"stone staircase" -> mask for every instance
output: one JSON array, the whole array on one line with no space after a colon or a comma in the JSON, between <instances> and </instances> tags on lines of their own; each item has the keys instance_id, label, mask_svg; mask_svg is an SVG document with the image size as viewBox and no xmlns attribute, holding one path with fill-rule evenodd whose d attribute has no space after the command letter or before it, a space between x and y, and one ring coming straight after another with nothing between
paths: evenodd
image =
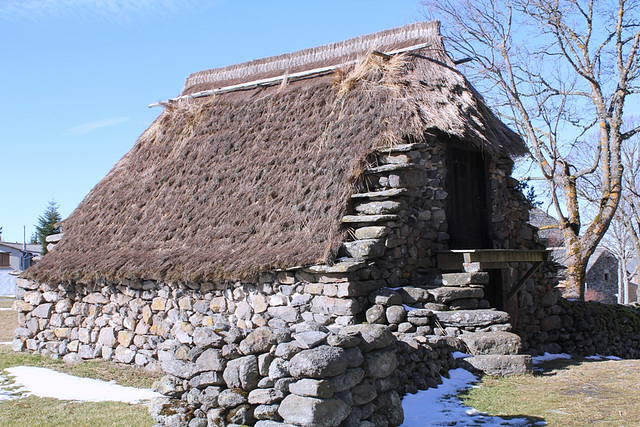
<instances>
[{"instance_id":1,"label":"stone staircase","mask_svg":"<svg viewBox=\"0 0 640 427\"><path fill-rule=\"evenodd\" d=\"M381 288L369 295L370 308L366 312L367 323L386 324L397 334L423 336L432 341L443 337L456 338L458 347L470 356L459 361L465 368L493 375L523 374L532 370L530 356L519 354L522 348L520 336L512 333L508 313L493 309L484 297L484 287L489 284L489 274L485 272L438 274L418 285L403 283L396 287ZM379 165L364 171L374 190L352 195L354 214L343 217L342 222L351 228L353 240L344 243L341 252L343 263L364 262L375 262L387 266L394 261L390 251L407 244L406 231L402 229L408 218L430 221L444 221L444 201L446 194L437 183L420 168L426 160L417 152L426 147L422 144L409 144L381 150L376 154ZM415 206L406 206L418 198L430 196L434 202L429 210L416 212ZM436 236L435 241L448 235L441 233L431 233Z\"/></svg>"},{"instance_id":2,"label":"stone staircase","mask_svg":"<svg viewBox=\"0 0 640 427\"><path fill-rule=\"evenodd\" d=\"M506 312L488 308L465 310L456 310L454 306L450 306L450 311L439 312L435 314L437 321L444 329L447 334L456 336L464 345L465 353L472 355L459 360L460 366L473 371L479 371L487 374L501 376L532 373L532 365L531 356L520 354L522 348L521 337L511 332L510 317ZM450 289L479 289L483 296L483 286L489 284L489 274L482 272L454 273L442 275L442 281L446 286L439 288L440 292Z\"/></svg>"}]
</instances>

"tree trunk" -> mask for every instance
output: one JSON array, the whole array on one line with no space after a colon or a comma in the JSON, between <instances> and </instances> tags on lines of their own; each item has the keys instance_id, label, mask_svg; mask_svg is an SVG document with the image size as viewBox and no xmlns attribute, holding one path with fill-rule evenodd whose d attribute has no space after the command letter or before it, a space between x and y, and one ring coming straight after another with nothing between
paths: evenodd
<instances>
[{"instance_id":1,"label":"tree trunk","mask_svg":"<svg viewBox=\"0 0 640 427\"><path fill-rule=\"evenodd\" d=\"M565 298L570 299L575 299L584 300L585 293L584 280L585 280L588 257L583 256L579 243L575 242L573 246L567 246L567 256L566 263L567 267L566 272L566 285Z\"/></svg>"}]
</instances>

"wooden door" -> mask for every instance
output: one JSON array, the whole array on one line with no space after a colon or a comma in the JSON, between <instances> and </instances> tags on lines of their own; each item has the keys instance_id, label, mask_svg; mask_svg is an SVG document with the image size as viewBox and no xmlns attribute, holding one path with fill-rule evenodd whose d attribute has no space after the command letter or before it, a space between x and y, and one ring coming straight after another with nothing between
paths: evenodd
<instances>
[{"instance_id":1,"label":"wooden door","mask_svg":"<svg viewBox=\"0 0 640 427\"><path fill-rule=\"evenodd\" d=\"M457 147L450 144L448 148L447 159L447 213L449 244L449 249L491 249L490 214L486 162L482 152Z\"/></svg>"}]
</instances>

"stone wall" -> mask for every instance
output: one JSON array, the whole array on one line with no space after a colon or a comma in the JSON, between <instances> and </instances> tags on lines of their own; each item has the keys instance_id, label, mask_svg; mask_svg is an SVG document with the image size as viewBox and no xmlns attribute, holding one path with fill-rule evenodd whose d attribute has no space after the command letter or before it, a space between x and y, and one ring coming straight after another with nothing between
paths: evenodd
<instances>
[{"instance_id":1,"label":"stone wall","mask_svg":"<svg viewBox=\"0 0 640 427\"><path fill-rule=\"evenodd\" d=\"M166 362L162 365L168 373L157 385L159 390L169 397L154 403L152 413L156 421L163 425L183 425L198 426L236 424L262 426L291 425L322 426L388 425L398 426L403 420L396 351L397 340L387 327L379 325L356 325L343 328L337 333L332 333L326 328L311 322L304 322L291 328L273 330L267 327L258 328L246 335L208 329L207 336L200 339L189 361ZM430 349L430 355L422 354L422 359L438 360L436 351Z\"/></svg>"},{"instance_id":2,"label":"stone wall","mask_svg":"<svg viewBox=\"0 0 640 427\"><path fill-rule=\"evenodd\" d=\"M46 355L59 356L68 361L96 358L143 365L162 360L162 352L158 350L159 344L169 339L176 340L186 350L193 342L196 329L230 324L239 330L267 326L275 329L282 328L305 321L311 321L336 328L356 323L356 319L364 318L370 292L384 285L382 280L357 280L371 271L366 262L354 262L339 267L346 270L360 268L365 272L323 273L314 274L308 271L326 271L319 268L264 275L262 284L242 284L218 290L213 284L183 284L176 286L153 281L127 281L120 283L90 285L66 283L55 286L19 279L18 285L25 290L23 300L17 302L20 326L16 331L15 350L25 350Z\"/></svg>"},{"instance_id":3,"label":"stone wall","mask_svg":"<svg viewBox=\"0 0 640 427\"><path fill-rule=\"evenodd\" d=\"M570 301L563 299L559 299L557 304L539 322L540 331L528 336L528 352L535 355L546 352L553 353L567 353L580 356L601 355L613 355L623 358L640 358L640 310L635 307L595 302Z\"/></svg>"},{"instance_id":4,"label":"stone wall","mask_svg":"<svg viewBox=\"0 0 640 427\"><path fill-rule=\"evenodd\" d=\"M338 273L317 266L309 269L262 276L268 282L220 290L206 284L175 287L150 280L89 286L65 284L54 287L21 279L20 284L25 290L23 302L19 303L21 327L17 329L14 350L27 350L72 362L84 359L100 358L162 369L167 375L155 386L168 397L152 406L157 423L165 425L218 425L237 424L274 426L278 423L313 426L330 425L398 425L402 420L401 395L437 385L455 364L451 352L479 348L477 339L511 330L507 313L486 309L449 311L453 308L484 306L482 290L489 277L484 273L439 275L423 286L394 288L378 287L385 282L348 280L358 276L357 270ZM348 269L371 270L371 263L350 263ZM370 320L368 324L356 324L359 317ZM478 349L474 353L485 354L485 349ZM330 275L332 283L323 283Z\"/></svg>"}]
</instances>

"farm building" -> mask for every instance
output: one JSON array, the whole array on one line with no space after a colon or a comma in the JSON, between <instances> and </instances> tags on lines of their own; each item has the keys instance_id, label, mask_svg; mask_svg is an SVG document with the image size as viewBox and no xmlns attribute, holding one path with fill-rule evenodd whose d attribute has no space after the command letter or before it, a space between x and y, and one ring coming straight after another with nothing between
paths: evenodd
<instances>
[{"instance_id":1,"label":"farm building","mask_svg":"<svg viewBox=\"0 0 640 427\"><path fill-rule=\"evenodd\" d=\"M16 295L16 277L23 271L35 263L40 256L41 245L35 245L31 244L6 242L0 239L0 296Z\"/></svg>"},{"instance_id":2,"label":"farm building","mask_svg":"<svg viewBox=\"0 0 640 427\"><path fill-rule=\"evenodd\" d=\"M522 141L491 112L445 51L437 22L421 22L320 47L192 74L179 97L160 103L165 109L133 147L63 223L64 236L55 248L18 282L25 291L14 348L57 356L69 361L98 358L164 369L167 374L157 387L168 397L151 410L159 424L210 425L242 424L257 425L399 425L402 421L401 395L438 384L441 374L457 364L451 354L458 349L472 354L463 363L486 372L506 374L530 370L530 356L518 353L544 351L556 324L544 321L560 314L552 273L534 269L545 261L533 226L528 225L528 205L511 174L514 159L528 152Z\"/></svg>"}]
</instances>

